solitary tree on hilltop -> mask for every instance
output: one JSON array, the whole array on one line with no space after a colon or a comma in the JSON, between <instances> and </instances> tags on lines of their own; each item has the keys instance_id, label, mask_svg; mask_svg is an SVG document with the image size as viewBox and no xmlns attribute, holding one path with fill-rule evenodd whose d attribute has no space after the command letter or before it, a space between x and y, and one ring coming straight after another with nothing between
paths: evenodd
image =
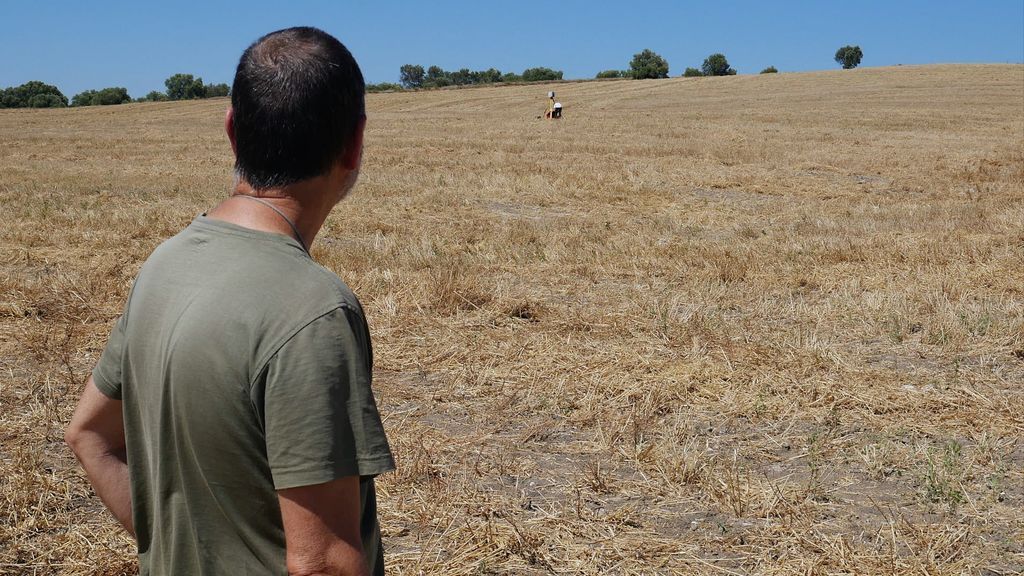
<instances>
[{"instance_id":1,"label":"solitary tree on hilltop","mask_svg":"<svg viewBox=\"0 0 1024 576\"><path fill-rule=\"evenodd\" d=\"M843 69L850 69L854 68L860 64L863 56L863 52L859 46L854 46L846 45L837 50L834 58L837 63L841 65Z\"/></svg>"},{"instance_id":2,"label":"solitary tree on hilltop","mask_svg":"<svg viewBox=\"0 0 1024 576\"><path fill-rule=\"evenodd\" d=\"M669 63L661 56L649 49L644 49L642 52L634 55L630 63L630 76L635 79L646 79L667 78L669 71Z\"/></svg>"},{"instance_id":3,"label":"solitary tree on hilltop","mask_svg":"<svg viewBox=\"0 0 1024 576\"><path fill-rule=\"evenodd\" d=\"M702 71L704 76L721 76L734 75L737 73L735 69L731 68L724 54L719 53L715 53L706 58L702 65Z\"/></svg>"}]
</instances>

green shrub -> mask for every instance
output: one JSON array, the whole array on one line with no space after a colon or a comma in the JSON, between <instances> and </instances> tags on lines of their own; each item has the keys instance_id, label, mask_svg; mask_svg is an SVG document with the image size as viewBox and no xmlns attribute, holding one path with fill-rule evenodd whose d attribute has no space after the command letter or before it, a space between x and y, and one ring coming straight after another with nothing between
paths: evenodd
<instances>
[{"instance_id":1,"label":"green shrub","mask_svg":"<svg viewBox=\"0 0 1024 576\"><path fill-rule=\"evenodd\" d=\"M597 73L595 77L599 79L612 78L623 78L623 72L619 70L606 70Z\"/></svg>"},{"instance_id":2,"label":"green shrub","mask_svg":"<svg viewBox=\"0 0 1024 576\"><path fill-rule=\"evenodd\" d=\"M57 95L50 93L44 94L34 94L28 101L28 107L33 108L58 108L67 106L67 102Z\"/></svg>"},{"instance_id":3,"label":"green shrub","mask_svg":"<svg viewBox=\"0 0 1024 576\"><path fill-rule=\"evenodd\" d=\"M114 105L131 102L131 98L126 88L122 87L110 87L99 90L93 98L94 105Z\"/></svg>"},{"instance_id":4,"label":"green shrub","mask_svg":"<svg viewBox=\"0 0 1024 576\"><path fill-rule=\"evenodd\" d=\"M74 96L71 101L71 106L114 105L131 102L132 100L128 93L126 88L120 87L110 87L99 90L86 90Z\"/></svg>"},{"instance_id":5,"label":"green shrub","mask_svg":"<svg viewBox=\"0 0 1024 576\"><path fill-rule=\"evenodd\" d=\"M561 80L563 77L563 72L544 67L538 67L534 68L529 68L523 71L522 76L522 80L526 82L551 81L556 80Z\"/></svg>"},{"instance_id":6,"label":"green shrub","mask_svg":"<svg viewBox=\"0 0 1024 576\"><path fill-rule=\"evenodd\" d=\"M46 84L40 81L30 81L21 85L0 90L0 108L49 107L64 107L68 105L68 99L55 86Z\"/></svg>"},{"instance_id":7,"label":"green shrub","mask_svg":"<svg viewBox=\"0 0 1024 576\"><path fill-rule=\"evenodd\" d=\"M425 87L441 87L448 86L452 84L450 73L445 71L438 66L430 66L426 72L422 86Z\"/></svg>"},{"instance_id":8,"label":"green shrub","mask_svg":"<svg viewBox=\"0 0 1024 576\"><path fill-rule=\"evenodd\" d=\"M472 72L467 68L463 68L456 71L449 72L449 77L453 85L466 85L473 84L474 77Z\"/></svg>"},{"instance_id":9,"label":"green shrub","mask_svg":"<svg viewBox=\"0 0 1024 576\"><path fill-rule=\"evenodd\" d=\"M166 93L169 100L182 100L203 98L206 94L202 79L200 78L195 78L190 74L183 74L179 73L173 75L165 80Z\"/></svg>"},{"instance_id":10,"label":"green shrub","mask_svg":"<svg viewBox=\"0 0 1024 576\"><path fill-rule=\"evenodd\" d=\"M76 107L81 106L89 106L93 105L93 100L97 93L97 90L86 90L73 96L70 102L70 106Z\"/></svg>"},{"instance_id":11,"label":"green shrub","mask_svg":"<svg viewBox=\"0 0 1024 576\"><path fill-rule=\"evenodd\" d=\"M502 81L502 74L499 69L490 68L484 71L476 72L477 78L477 83L494 83Z\"/></svg>"},{"instance_id":12,"label":"green shrub","mask_svg":"<svg viewBox=\"0 0 1024 576\"><path fill-rule=\"evenodd\" d=\"M700 77L704 76L703 72L699 69L691 67L687 67L683 73L683 77Z\"/></svg>"},{"instance_id":13,"label":"green shrub","mask_svg":"<svg viewBox=\"0 0 1024 576\"><path fill-rule=\"evenodd\" d=\"M737 73L735 69L731 68L724 54L719 53L715 53L706 58L702 65L702 71L704 76L723 76L734 75Z\"/></svg>"},{"instance_id":14,"label":"green shrub","mask_svg":"<svg viewBox=\"0 0 1024 576\"><path fill-rule=\"evenodd\" d=\"M369 92L401 91L404 89L400 84L385 82L376 84L366 84L366 91Z\"/></svg>"},{"instance_id":15,"label":"green shrub","mask_svg":"<svg viewBox=\"0 0 1024 576\"><path fill-rule=\"evenodd\" d=\"M167 101L168 99L166 94L162 92L156 91L151 91L146 95L136 100L142 102L150 102Z\"/></svg>"},{"instance_id":16,"label":"green shrub","mask_svg":"<svg viewBox=\"0 0 1024 576\"><path fill-rule=\"evenodd\" d=\"M230 87L225 83L220 84L212 84L204 86L204 97L208 98L215 97L225 97L230 95Z\"/></svg>"},{"instance_id":17,"label":"green shrub","mask_svg":"<svg viewBox=\"0 0 1024 576\"><path fill-rule=\"evenodd\" d=\"M778 70L773 66L769 66L761 70L760 74L771 74L778 73Z\"/></svg>"}]
</instances>

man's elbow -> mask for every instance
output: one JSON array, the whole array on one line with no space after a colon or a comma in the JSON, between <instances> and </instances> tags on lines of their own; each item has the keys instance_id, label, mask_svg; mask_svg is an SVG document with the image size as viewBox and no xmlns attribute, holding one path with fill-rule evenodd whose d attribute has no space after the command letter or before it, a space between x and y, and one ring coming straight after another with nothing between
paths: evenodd
<instances>
[{"instance_id":1,"label":"man's elbow","mask_svg":"<svg viewBox=\"0 0 1024 576\"><path fill-rule=\"evenodd\" d=\"M88 458L93 458L111 452L104 447L102 441L94 431L82 427L73 422L65 429L64 440L78 460L82 461Z\"/></svg>"},{"instance_id":2,"label":"man's elbow","mask_svg":"<svg viewBox=\"0 0 1024 576\"><path fill-rule=\"evenodd\" d=\"M296 567L288 566L288 576L369 576L364 564L362 565L355 565L348 567L324 567L313 569L308 569L301 567Z\"/></svg>"},{"instance_id":3,"label":"man's elbow","mask_svg":"<svg viewBox=\"0 0 1024 576\"><path fill-rule=\"evenodd\" d=\"M82 429L73 422L66 427L64 434L64 441L70 448L77 458L80 453L85 434L84 434Z\"/></svg>"},{"instance_id":4,"label":"man's elbow","mask_svg":"<svg viewBox=\"0 0 1024 576\"><path fill-rule=\"evenodd\" d=\"M318 558L300 558L292 554L286 554L287 569L289 576L368 576L367 564L360 551L347 546L335 546Z\"/></svg>"},{"instance_id":5,"label":"man's elbow","mask_svg":"<svg viewBox=\"0 0 1024 576\"><path fill-rule=\"evenodd\" d=\"M296 566L289 564L288 571L288 576L369 576L365 563L357 563L359 564L340 565L330 566L310 567Z\"/></svg>"}]
</instances>

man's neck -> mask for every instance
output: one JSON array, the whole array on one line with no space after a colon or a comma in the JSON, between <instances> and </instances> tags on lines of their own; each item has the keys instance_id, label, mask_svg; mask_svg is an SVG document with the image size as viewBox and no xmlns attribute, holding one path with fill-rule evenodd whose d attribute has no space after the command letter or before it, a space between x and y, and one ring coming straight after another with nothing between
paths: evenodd
<instances>
[{"instance_id":1,"label":"man's neck","mask_svg":"<svg viewBox=\"0 0 1024 576\"><path fill-rule=\"evenodd\" d=\"M237 182L231 196L223 201L207 213L207 217L232 223L247 228L294 237L298 233L298 241L309 249L336 201L326 190L325 183L322 178L314 178L282 188L257 191L244 181ZM249 196L270 204L273 208L265 204L251 201L237 196Z\"/></svg>"}]
</instances>

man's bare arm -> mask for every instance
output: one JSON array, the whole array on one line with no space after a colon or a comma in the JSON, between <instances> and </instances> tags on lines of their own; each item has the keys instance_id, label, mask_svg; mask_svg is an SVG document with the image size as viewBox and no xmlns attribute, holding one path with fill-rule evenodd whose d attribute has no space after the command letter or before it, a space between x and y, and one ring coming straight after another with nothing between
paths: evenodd
<instances>
[{"instance_id":1,"label":"man's bare arm","mask_svg":"<svg viewBox=\"0 0 1024 576\"><path fill-rule=\"evenodd\" d=\"M317 485L279 490L278 494L286 540L286 560L288 573L293 576L368 576L368 568L363 553L360 531L360 488L358 476L352 476Z\"/></svg>"},{"instance_id":2,"label":"man's bare arm","mask_svg":"<svg viewBox=\"0 0 1024 576\"><path fill-rule=\"evenodd\" d=\"M65 440L77 457L95 491L109 510L128 532L134 536L128 470L127 466L122 408L122 402L105 396L97 387L90 375L77 408L65 433Z\"/></svg>"}]
</instances>

